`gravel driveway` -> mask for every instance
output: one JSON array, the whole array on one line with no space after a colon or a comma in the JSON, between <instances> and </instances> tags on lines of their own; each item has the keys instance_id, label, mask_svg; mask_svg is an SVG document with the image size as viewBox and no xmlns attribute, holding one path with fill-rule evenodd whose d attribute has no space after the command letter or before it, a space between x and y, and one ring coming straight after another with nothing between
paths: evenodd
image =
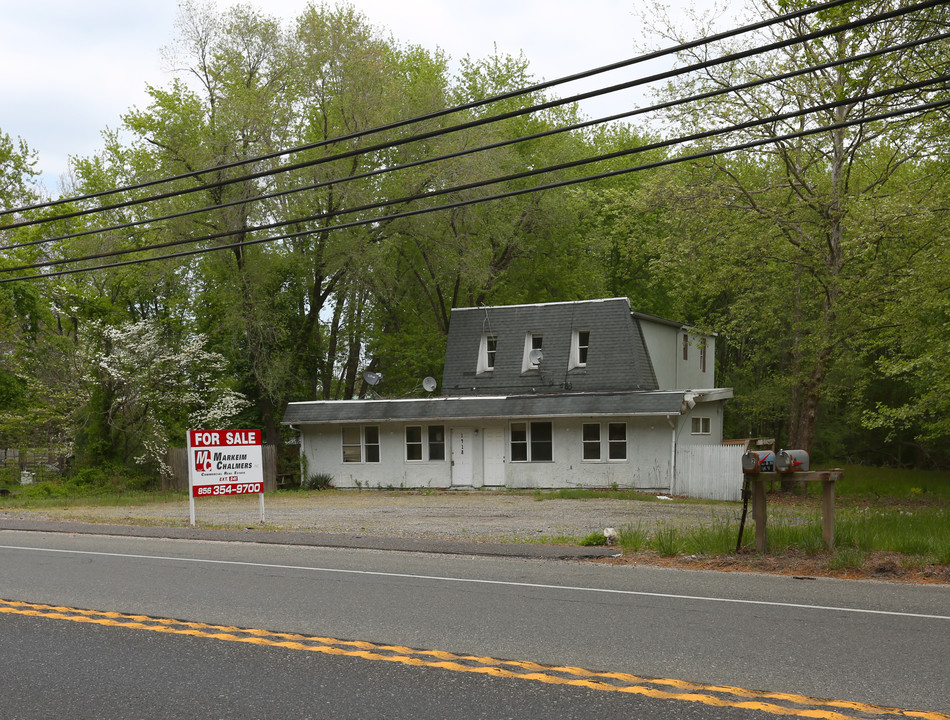
<instances>
[{"instance_id":1,"label":"gravel driveway","mask_svg":"<svg viewBox=\"0 0 950 720\"><path fill-rule=\"evenodd\" d=\"M265 528L405 537L507 542L552 540L563 536L582 537L607 527L639 526L652 531L660 524L678 527L715 524L725 520L738 520L741 504L696 504L662 500L584 499L537 499L532 495L486 492L434 492L430 494L381 491L340 491L310 494L265 494ZM189 525L189 506L186 500L140 506L118 506L91 508L48 508L41 511L11 511L6 516L77 520L82 522L179 526ZM260 527L260 499L256 496L196 500L196 520L198 527Z\"/></svg>"}]
</instances>

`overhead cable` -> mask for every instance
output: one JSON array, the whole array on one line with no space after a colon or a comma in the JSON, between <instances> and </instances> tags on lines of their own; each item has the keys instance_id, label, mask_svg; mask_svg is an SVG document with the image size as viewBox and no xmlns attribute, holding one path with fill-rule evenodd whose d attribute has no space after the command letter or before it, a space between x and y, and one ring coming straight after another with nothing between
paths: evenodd
<instances>
[{"instance_id":1,"label":"overhead cable","mask_svg":"<svg viewBox=\"0 0 950 720\"><path fill-rule=\"evenodd\" d=\"M393 148L403 145L504 120L624 89L660 81L809 41L890 19L941 3L947 0L926 0L917 4L864 18L736 53L671 70L563 99L554 100L532 106L386 142L355 149L308 161L279 167L199 186L171 191L148 197L128 200L99 207L85 209L50 217L30 219L4 226L0 230L12 229L124 208L202 191L216 187L248 181ZM1 249L10 249L102 232L110 231L262 200L358 179L461 155L534 138L530 137L489 145L463 152L322 182L315 184L189 210L156 218L146 219L105 228L86 230L75 233L13 245ZM540 136L582 128L662 108L665 106L654 106L646 109L636 110L545 133ZM746 32L757 28L760 22L739 30ZM249 160L212 169L231 167L253 161ZM883 52L866 53L870 58ZM916 41L906 45L912 47L922 43ZM841 63L834 60L828 67ZM603 70L599 69L587 72L592 74ZM583 73L570 79L588 75ZM812 10L825 6L813 6ZM736 89L728 87L725 92ZM695 42L683 46L694 46Z\"/></svg>"},{"instance_id":2,"label":"overhead cable","mask_svg":"<svg viewBox=\"0 0 950 720\"><path fill-rule=\"evenodd\" d=\"M504 199L633 173L755 148L873 122L950 107L950 100L942 99L873 115L797 131L777 136L752 140L736 145L700 151L686 155L663 159L639 165L576 178L570 178L528 188L521 188L492 195L466 199L431 207L415 209L292 233L185 251L160 256L130 260L108 264L19 277L0 279L0 283L46 278L190 256L223 250L241 248L265 243L298 238L320 232L345 229ZM853 102L855 98L810 108L807 112L811 113ZM696 138L725 132L721 130L697 134ZM779 116L787 119L803 114L797 111ZM944 76L936 80L947 81L950 76ZM636 149L619 153L631 154ZM867 96L868 100L881 93ZM742 125L758 124L751 121ZM254 231L248 228L244 233ZM605 157L615 157L617 153Z\"/></svg>"},{"instance_id":3,"label":"overhead cable","mask_svg":"<svg viewBox=\"0 0 950 720\"><path fill-rule=\"evenodd\" d=\"M583 72L475 101L361 131L287 149L171 176L92 193L6 210L0 210L0 217L7 215L83 201L150 187L255 163L379 133L469 110L648 61L757 30L854 1L850 0L830 0L824 3L803 8L751 24ZM119 208L190 192L196 192L312 165L311 161L197 186L172 193L163 193L141 200L133 200L70 213L4 226L0 229L19 227ZM642 79L513 111L453 126L434 134L444 134L567 104L632 87L646 82ZM947 0L925 0L914 5L843 25L829 31L819 31L818 37L924 9L941 3ZM357 154L391 147L390 142L315 161L325 162ZM425 133L404 142L430 137ZM793 44L801 40L796 39L784 44ZM732 61L742 54L728 57Z\"/></svg>"}]
</instances>

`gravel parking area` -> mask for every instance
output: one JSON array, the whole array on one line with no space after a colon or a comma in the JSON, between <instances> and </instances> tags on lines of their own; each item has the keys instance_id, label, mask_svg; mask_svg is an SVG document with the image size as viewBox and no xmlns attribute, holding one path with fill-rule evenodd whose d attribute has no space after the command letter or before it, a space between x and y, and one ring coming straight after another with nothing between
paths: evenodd
<instances>
[{"instance_id":1,"label":"gravel parking area","mask_svg":"<svg viewBox=\"0 0 950 720\"><path fill-rule=\"evenodd\" d=\"M641 526L652 531L659 524L678 527L713 524L720 520L737 519L742 507L737 504L691 504L667 500L573 499L539 500L527 494L480 492L442 492L422 493L375 491L336 491L324 493L265 494L265 529L387 536L502 542L548 541L563 537L582 537L608 527ZM47 508L40 511L10 511L5 516L69 520L91 523L130 524L181 527L189 524L188 500L139 506L112 506L92 508ZM196 500L196 523L198 527L235 528L260 527L260 504L256 496Z\"/></svg>"}]
</instances>

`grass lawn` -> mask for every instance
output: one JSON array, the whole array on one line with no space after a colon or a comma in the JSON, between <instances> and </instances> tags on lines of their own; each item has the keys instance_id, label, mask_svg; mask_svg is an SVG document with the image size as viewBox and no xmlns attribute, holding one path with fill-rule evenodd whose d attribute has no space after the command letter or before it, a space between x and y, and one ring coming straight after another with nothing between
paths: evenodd
<instances>
[{"instance_id":1,"label":"grass lawn","mask_svg":"<svg viewBox=\"0 0 950 720\"><path fill-rule=\"evenodd\" d=\"M737 570L767 570L795 574L950 582L950 472L932 472L847 466L842 481L836 484L835 549L829 552L823 545L820 503L820 484L808 484L808 493L770 493L769 501L768 555L762 556L754 551L754 522L748 518L741 549L737 553L738 521L684 529L660 525L655 527L633 526L619 529L618 545L624 552L620 562L655 560L662 563ZM773 519L771 509L778 507L787 512L780 513L783 519Z\"/></svg>"}]
</instances>

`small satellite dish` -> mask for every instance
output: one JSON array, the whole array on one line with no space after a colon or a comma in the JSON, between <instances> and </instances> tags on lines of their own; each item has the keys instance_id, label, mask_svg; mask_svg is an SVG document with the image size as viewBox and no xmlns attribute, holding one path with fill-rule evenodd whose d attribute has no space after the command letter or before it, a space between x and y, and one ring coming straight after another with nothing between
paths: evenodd
<instances>
[{"instance_id":1,"label":"small satellite dish","mask_svg":"<svg viewBox=\"0 0 950 720\"><path fill-rule=\"evenodd\" d=\"M362 376L365 383L370 386L375 386L380 383L382 379L382 375L378 373L371 371L365 371Z\"/></svg>"},{"instance_id":2,"label":"small satellite dish","mask_svg":"<svg viewBox=\"0 0 950 720\"><path fill-rule=\"evenodd\" d=\"M532 349L529 353L528 360L531 365L539 365L543 360L543 353L541 349Z\"/></svg>"},{"instance_id":3,"label":"small satellite dish","mask_svg":"<svg viewBox=\"0 0 950 720\"><path fill-rule=\"evenodd\" d=\"M425 391L429 392L433 392L437 387L437 382L435 378L430 376L426 376L422 382L422 386Z\"/></svg>"}]
</instances>

